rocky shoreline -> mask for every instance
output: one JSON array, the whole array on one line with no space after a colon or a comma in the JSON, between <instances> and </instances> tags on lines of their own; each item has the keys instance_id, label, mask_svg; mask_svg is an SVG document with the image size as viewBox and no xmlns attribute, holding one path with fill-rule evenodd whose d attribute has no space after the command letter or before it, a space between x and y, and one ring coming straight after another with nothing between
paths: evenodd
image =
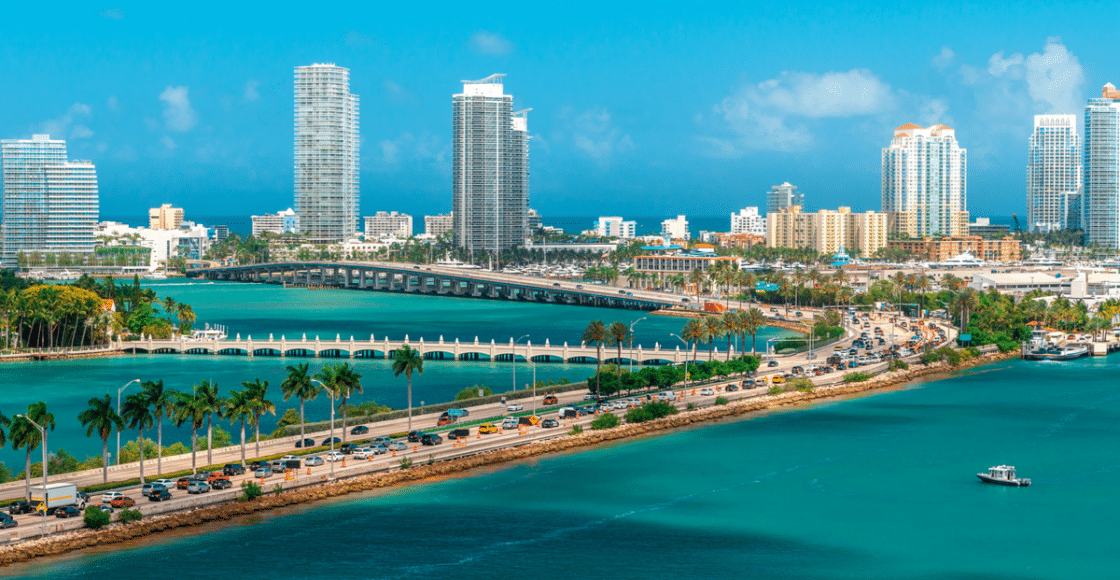
<instances>
[{"instance_id":1,"label":"rocky shoreline","mask_svg":"<svg viewBox=\"0 0 1120 580\"><path fill-rule=\"evenodd\" d=\"M199 508L177 513L155 516L130 524L115 523L100 530L83 529L0 548L0 567L40 558L56 556L88 548L118 544L167 531L214 522L219 522L258 512L337 497L349 494L399 486L460 474L481 467L503 464L546 454L579 449L712 421L738 417L771 409L803 406L819 400L852 395L904 385L918 378L953 372L1017 357L1018 352L984 355L952 368L945 363L881 374L864 382L820 387L813 392L789 392L733 401L728 404L688 411L646 423L623 425L610 430L592 431L456 459L330 482L276 494L269 494L248 502L236 502Z\"/></svg>"}]
</instances>

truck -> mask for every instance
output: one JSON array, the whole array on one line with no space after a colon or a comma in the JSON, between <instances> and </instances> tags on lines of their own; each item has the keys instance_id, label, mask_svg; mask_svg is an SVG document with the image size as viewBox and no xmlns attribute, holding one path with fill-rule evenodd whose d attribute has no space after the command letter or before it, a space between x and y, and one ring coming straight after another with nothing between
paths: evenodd
<instances>
[{"instance_id":1,"label":"truck","mask_svg":"<svg viewBox=\"0 0 1120 580\"><path fill-rule=\"evenodd\" d=\"M71 483L52 483L45 485L39 485L31 486L31 498L30 502L36 511L46 510L49 515L59 508L67 506L74 506L80 509L84 509L86 505L86 496L78 491L77 486Z\"/></svg>"}]
</instances>

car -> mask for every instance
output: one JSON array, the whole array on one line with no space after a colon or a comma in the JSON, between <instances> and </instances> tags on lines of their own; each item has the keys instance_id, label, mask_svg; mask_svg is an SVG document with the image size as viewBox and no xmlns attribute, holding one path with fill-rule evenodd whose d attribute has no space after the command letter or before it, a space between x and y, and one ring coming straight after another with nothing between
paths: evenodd
<instances>
[{"instance_id":1,"label":"car","mask_svg":"<svg viewBox=\"0 0 1120 580\"><path fill-rule=\"evenodd\" d=\"M309 456L304 459L304 465L308 467L320 466L324 464L323 458L319 456Z\"/></svg>"},{"instance_id":2,"label":"car","mask_svg":"<svg viewBox=\"0 0 1120 580\"><path fill-rule=\"evenodd\" d=\"M547 418L541 422L541 428L555 428L560 426L560 422L554 418Z\"/></svg>"},{"instance_id":3,"label":"car","mask_svg":"<svg viewBox=\"0 0 1120 580\"><path fill-rule=\"evenodd\" d=\"M69 518L73 517L80 516L82 512L76 507L72 505L60 507L55 510L54 515L58 518Z\"/></svg>"},{"instance_id":4,"label":"car","mask_svg":"<svg viewBox=\"0 0 1120 580\"><path fill-rule=\"evenodd\" d=\"M715 394L714 390L710 388L705 388L701 390L700 394L704 396L710 396Z\"/></svg>"},{"instance_id":5,"label":"car","mask_svg":"<svg viewBox=\"0 0 1120 580\"><path fill-rule=\"evenodd\" d=\"M261 467L254 472L254 477L262 479L272 477L273 475L271 468L267 467Z\"/></svg>"},{"instance_id":6,"label":"car","mask_svg":"<svg viewBox=\"0 0 1120 580\"><path fill-rule=\"evenodd\" d=\"M592 393L587 393L583 395L583 400L586 401L596 400L598 398L596 394Z\"/></svg>"},{"instance_id":7,"label":"car","mask_svg":"<svg viewBox=\"0 0 1120 580\"><path fill-rule=\"evenodd\" d=\"M296 442L295 445L296 448L306 448L315 447L315 443L313 439L307 438Z\"/></svg>"},{"instance_id":8,"label":"car","mask_svg":"<svg viewBox=\"0 0 1120 580\"><path fill-rule=\"evenodd\" d=\"M421 439L421 445L432 446L438 445L442 443L442 437L437 434L425 434Z\"/></svg>"},{"instance_id":9,"label":"car","mask_svg":"<svg viewBox=\"0 0 1120 580\"><path fill-rule=\"evenodd\" d=\"M424 434L422 431L412 431L408 433L407 438L408 442L419 443L420 439Z\"/></svg>"},{"instance_id":10,"label":"car","mask_svg":"<svg viewBox=\"0 0 1120 580\"><path fill-rule=\"evenodd\" d=\"M369 433L369 428L366 426L356 426L350 430L350 435L361 435Z\"/></svg>"},{"instance_id":11,"label":"car","mask_svg":"<svg viewBox=\"0 0 1120 580\"><path fill-rule=\"evenodd\" d=\"M332 445L332 438L335 445L341 443L341 439L337 437L328 437L322 441L321 446L327 446Z\"/></svg>"},{"instance_id":12,"label":"car","mask_svg":"<svg viewBox=\"0 0 1120 580\"><path fill-rule=\"evenodd\" d=\"M209 479L212 474L212 472L204 470L198 470L194 476L192 476L195 480L205 481Z\"/></svg>"},{"instance_id":13,"label":"car","mask_svg":"<svg viewBox=\"0 0 1120 580\"><path fill-rule=\"evenodd\" d=\"M122 496L112 500L109 504L111 507L118 508L127 508L131 507L135 505L135 501L131 498L126 496Z\"/></svg>"},{"instance_id":14,"label":"car","mask_svg":"<svg viewBox=\"0 0 1120 580\"><path fill-rule=\"evenodd\" d=\"M444 426L449 425L455 421L455 419L445 413L437 419L437 426Z\"/></svg>"},{"instance_id":15,"label":"car","mask_svg":"<svg viewBox=\"0 0 1120 580\"><path fill-rule=\"evenodd\" d=\"M775 367L779 366L779 364L777 360L769 360L767 366L770 367Z\"/></svg>"},{"instance_id":16,"label":"car","mask_svg":"<svg viewBox=\"0 0 1120 580\"><path fill-rule=\"evenodd\" d=\"M458 429L454 429L448 433L447 438L453 440L458 440L468 438L470 434L470 430L466 428L462 428Z\"/></svg>"},{"instance_id":17,"label":"car","mask_svg":"<svg viewBox=\"0 0 1120 580\"><path fill-rule=\"evenodd\" d=\"M286 465L286 461L278 459L271 462L268 466L273 473L283 473L287 469Z\"/></svg>"},{"instance_id":18,"label":"car","mask_svg":"<svg viewBox=\"0 0 1120 580\"><path fill-rule=\"evenodd\" d=\"M212 489L216 489L219 490L224 489L228 489L232 487L232 481L228 477L224 476L213 476L208 482Z\"/></svg>"},{"instance_id":19,"label":"car","mask_svg":"<svg viewBox=\"0 0 1120 580\"><path fill-rule=\"evenodd\" d=\"M107 492L102 494L101 499L101 503L110 503L114 499L119 497L123 497L123 493L119 492Z\"/></svg>"},{"instance_id":20,"label":"car","mask_svg":"<svg viewBox=\"0 0 1120 580\"><path fill-rule=\"evenodd\" d=\"M398 441L392 442L392 441L385 445L387 452L392 451L403 451L407 450L408 446L405 442Z\"/></svg>"},{"instance_id":21,"label":"car","mask_svg":"<svg viewBox=\"0 0 1120 580\"><path fill-rule=\"evenodd\" d=\"M34 509L28 501L20 500L9 505L8 514L15 515L31 513Z\"/></svg>"},{"instance_id":22,"label":"car","mask_svg":"<svg viewBox=\"0 0 1120 580\"><path fill-rule=\"evenodd\" d=\"M357 447L356 445L350 443L346 443L341 445L339 451L344 454L352 454Z\"/></svg>"},{"instance_id":23,"label":"car","mask_svg":"<svg viewBox=\"0 0 1120 580\"><path fill-rule=\"evenodd\" d=\"M5 529L18 526L18 521L9 514L0 514L0 529Z\"/></svg>"},{"instance_id":24,"label":"car","mask_svg":"<svg viewBox=\"0 0 1120 580\"><path fill-rule=\"evenodd\" d=\"M387 446L381 445L374 445L369 448L374 455L379 455L388 453L388 449Z\"/></svg>"},{"instance_id":25,"label":"car","mask_svg":"<svg viewBox=\"0 0 1120 580\"><path fill-rule=\"evenodd\" d=\"M626 410L629 406L625 401L621 400L610 401L610 406L612 410Z\"/></svg>"},{"instance_id":26,"label":"car","mask_svg":"<svg viewBox=\"0 0 1120 580\"><path fill-rule=\"evenodd\" d=\"M326 454L325 460L329 462L336 462L345 460L345 455L337 451L333 451Z\"/></svg>"},{"instance_id":27,"label":"car","mask_svg":"<svg viewBox=\"0 0 1120 580\"><path fill-rule=\"evenodd\" d=\"M374 454L370 448L358 448L353 451L353 458L357 460L365 460L371 457Z\"/></svg>"},{"instance_id":28,"label":"car","mask_svg":"<svg viewBox=\"0 0 1120 580\"><path fill-rule=\"evenodd\" d=\"M155 493L148 496L149 501L166 501L172 499L172 494L168 490L163 490L163 491Z\"/></svg>"},{"instance_id":29,"label":"car","mask_svg":"<svg viewBox=\"0 0 1120 580\"><path fill-rule=\"evenodd\" d=\"M517 419L512 417L508 417L503 420L502 427L504 429L508 429L515 430L519 428L519 423Z\"/></svg>"},{"instance_id":30,"label":"car","mask_svg":"<svg viewBox=\"0 0 1120 580\"><path fill-rule=\"evenodd\" d=\"M776 385L777 384L781 384L785 383L785 377L781 375L775 375L774 377L773 375L772 383Z\"/></svg>"},{"instance_id":31,"label":"car","mask_svg":"<svg viewBox=\"0 0 1120 580\"><path fill-rule=\"evenodd\" d=\"M544 397L543 402L544 405L553 405L558 404L558 399L554 394L549 394Z\"/></svg>"},{"instance_id":32,"label":"car","mask_svg":"<svg viewBox=\"0 0 1120 580\"><path fill-rule=\"evenodd\" d=\"M164 486L165 488L170 489L176 486L175 480L167 479L158 479L152 482L154 484L159 484Z\"/></svg>"},{"instance_id":33,"label":"car","mask_svg":"<svg viewBox=\"0 0 1120 580\"><path fill-rule=\"evenodd\" d=\"M730 384L725 387L725 391L729 392L736 391L740 388L738 386L734 384Z\"/></svg>"},{"instance_id":34,"label":"car","mask_svg":"<svg viewBox=\"0 0 1120 580\"><path fill-rule=\"evenodd\" d=\"M506 411L509 412L518 412L524 410L524 405L515 403L507 406Z\"/></svg>"},{"instance_id":35,"label":"car","mask_svg":"<svg viewBox=\"0 0 1120 580\"><path fill-rule=\"evenodd\" d=\"M579 411L572 407L565 407L558 410L558 418L562 419L575 418L579 417Z\"/></svg>"},{"instance_id":36,"label":"car","mask_svg":"<svg viewBox=\"0 0 1120 580\"><path fill-rule=\"evenodd\" d=\"M553 283L553 287L559 287L562 285L559 283Z\"/></svg>"},{"instance_id":37,"label":"car","mask_svg":"<svg viewBox=\"0 0 1120 580\"><path fill-rule=\"evenodd\" d=\"M206 493L210 491L211 489L210 485L205 482L195 480L188 486L187 491L190 494L197 494Z\"/></svg>"},{"instance_id":38,"label":"car","mask_svg":"<svg viewBox=\"0 0 1120 580\"><path fill-rule=\"evenodd\" d=\"M493 434L498 432L498 427L491 423L484 423L479 426L478 431L479 434Z\"/></svg>"}]
</instances>

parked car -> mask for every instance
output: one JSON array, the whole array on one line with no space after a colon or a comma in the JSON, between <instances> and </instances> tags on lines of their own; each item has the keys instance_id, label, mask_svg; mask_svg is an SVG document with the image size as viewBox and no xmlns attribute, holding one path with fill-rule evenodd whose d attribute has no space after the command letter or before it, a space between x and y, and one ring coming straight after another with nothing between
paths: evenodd
<instances>
[{"instance_id":1,"label":"parked car","mask_svg":"<svg viewBox=\"0 0 1120 580\"><path fill-rule=\"evenodd\" d=\"M13 517L9 514L0 514L0 529L5 529L18 526L18 521Z\"/></svg>"},{"instance_id":2,"label":"parked car","mask_svg":"<svg viewBox=\"0 0 1120 580\"><path fill-rule=\"evenodd\" d=\"M437 434L426 434L422 436L420 441L422 445L431 446L438 445L442 443L442 437Z\"/></svg>"},{"instance_id":3,"label":"parked car","mask_svg":"<svg viewBox=\"0 0 1120 580\"><path fill-rule=\"evenodd\" d=\"M272 477L273 473L270 467L261 467L255 471L254 476L256 478L268 478Z\"/></svg>"},{"instance_id":4,"label":"parked car","mask_svg":"<svg viewBox=\"0 0 1120 580\"><path fill-rule=\"evenodd\" d=\"M507 412L518 412L523 410L524 406L522 404L514 403L507 406Z\"/></svg>"},{"instance_id":5,"label":"parked car","mask_svg":"<svg viewBox=\"0 0 1120 580\"><path fill-rule=\"evenodd\" d=\"M325 458L326 461L331 462L345 461L345 455L337 451L333 451L328 453Z\"/></svg>"},{"instance_id":6,"label":"parked car","mask_svg":"<svg viewBox=\"0 0 1120 580\"><path fill-rule=\"evenodd\" d=\"M210 485L205 482L195 480L188 486L187 491L190 494L197 494L206 493L210 491L211 489Z\"/></svg>"},{"instance_id":7,"label":"parked car","mask_svg":"<svg viewBox=\"0 0 1120 580\"><path fill-rule=\"evenodd\" d=\"M559 421L554 418L547 418L541 422L541 428L556 428L560 426Z\"/></svg>"},{"instance_id":8,"label":"parked car","mask_svg":"<svg viewBox=\"0 0 1120 580\"><path fill-rule=\"evenodd\" d=\"M75 505L68 505L57 508L53 514L58 518L68 518L80 516L82 512Z\"/></svg>"},{"instance_id":9,"label":"parked car","mask_svg":"<svg viewBox=\"0 0 1120 580\"><path fill-rule=\"evenodd\" d=\"M468 438L470 434L470 430L466 428L462 428L458 429L454 429L448 433L447 438L453 440L458 440Z\"/></svg>"},{"instance_id":10,"label":"parked car","mask_svg":"<svg viewBox=\"0 0 1120 580\"><path fill-rule=\"evenodd\" d=\"M544 405L553 405L558 404L558 398L553 394L549 394L544 397L543 402Z\"/></svg>"},{"instance_id":11,"label":"parked car","mask_svg":"<svg viewBox=\"0 0 1120 580\"><path fill-rule=\"evenodd\" d=\"M367 426L363 426L359 425L361 426L356 426L351 429L350 434L353 435L361 435L369 433L369 429Z\"/></svg>"},{"instance_id":12,"label":"parked car","mask_svg":"<svg viewBox=\"0 0 1120 580\"><path fill-rule=\"evenodd\" d=\"M700 394L704 396L710 396L715 394L714 390L710 388L705 388L701 390Z\"/></svg>"},{"instance_id":13,"label":"parked car","mask_svg":"<svg viewBox=\"0 0 1120 580\"><path fill-rule=\"evenodd\" d=\"M296 448L306 448L315 447L315 443L313 439L307 438L296 442L295 445Z\"/></svg>"},{"instance_id":14,"label":"parked car","mask_svg":"<svg viewBox=\"0 0 1120 580\"><path fill-rule=\"evenodd\" d=\"M169 491L165 490L160 492L154 493L148 496L149 501L166 501L172 499L172 495Z\"/></svg>"},{"instance_id":15,"label":"parked car","mask_svg":"<svg viewBox=\"0 0 1120 580\"><path fill-rule=\"evenodd\" d=\"M304 465L308 467L320 466L324 464L323 458L319 456L309 456L304 459Z\"/></svg>"},{"instance_id":16,"label":"parked car","mask_svg":"<svg viewBox=\"0 0 1120 580\"><path fill-rule=\"evenodd\" d=\"M491 423L484 423L479 426L478 431L481 434L493 434L498 432L498 427Z\"/></svg>"},{"instance_id":17,"label":"parked car","mask_svg":"<svg viewBox=\"0 0 1120 580\"><path fill-rule=\"evenodd\" d=\"M31 513L35 509L30 504L30 503L24 500L19 500L9 505L8 514L15 515Z\"/></svg>"},{"instance_id":18,"label":"parked car","mask_svg":"<svg viewBox=\"0 0 1120 580\"><path fill-rule=\"evenodd\" d=\"M246 469L243 465L235 463L227 464L223 467L223 474L228 476L237 475L242 475L246 473Z\"/></svg>"},{"instance_id":19,"label":"parked car","mask_svg":"<svg viewBox=\"0 0 1120 580\"><path fill-rule=\"evenodd\" d=\"M131 507L135 505L135 501L131 498L126 496L122 496L112 500L110 503L110 506L116 508L127 508Z\"/></svg>"}]
</instances>

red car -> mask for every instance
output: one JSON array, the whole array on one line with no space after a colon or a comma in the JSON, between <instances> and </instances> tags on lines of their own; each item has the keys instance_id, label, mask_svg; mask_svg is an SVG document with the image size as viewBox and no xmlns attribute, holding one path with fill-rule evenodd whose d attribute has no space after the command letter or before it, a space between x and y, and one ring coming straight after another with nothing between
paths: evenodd
<instances>
[{"instance_id":1,"label":"red car","mask_svg":"<svg viewBox=\"0 0 1120 580\"><path fill-rule=\"evenodd\" d=\"M135 505L135 501L131 498L126 496L116 497L110 501L110 505L115 508L126 508L131 507Z\"/></svg>"}]
</instances>

